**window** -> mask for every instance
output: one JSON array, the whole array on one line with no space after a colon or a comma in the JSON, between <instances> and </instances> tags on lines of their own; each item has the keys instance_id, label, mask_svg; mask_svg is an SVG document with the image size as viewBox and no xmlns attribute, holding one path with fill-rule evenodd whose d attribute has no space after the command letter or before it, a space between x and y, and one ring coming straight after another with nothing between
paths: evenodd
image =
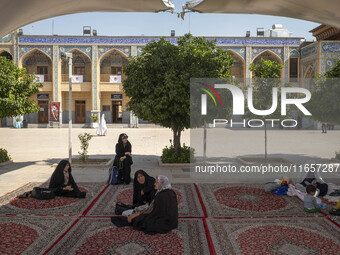
<instances>
[{"instance_id":1,"label":"window","mask_svg":"<svg viewBox=\"0 0 340 255\"><path fill-rule=\"evenodd\" d=\"M116 75L121 75L122 73L122 67L111 67L111 74Z\"/></svg>"},{"instance_id":2,"label":"window","mask_svg":"<svg viewBox=\"0 0 340 255\"><path fill-rule=\"evenodd\" d=\"M48 67L46 66L38 66L37 69L37 74L39 75L43 75L48 74Z\"/></svg>"},{"instance_id":3,"label":"window","mask_svg":"<svg viewBox=\"0 0 340 255\"><path fill-rule=\"evenodd\" d=\"M74 67L74 75L84 75L85 73L85 67L83 66L81 67Z\"/></svg>"},{"instance_id":4,"label":"window","mask_svg":"<svg viewBox=\"0 0 340 255\"><path fill-rule=\"evenodd\" d=\"M298 74L298 58L290 58L289 61L289 72L290 82L297 82Z\"/></svg>"},{"instance_id":5,"label":"window","mask_svg":"<svg viewBox=\"0 0 340 255\"><path fill-rule=\"evenodd\" d=\"M102 111L110 111L110 105L103 105L102 107Z\"/></svg>"}]
</instances>

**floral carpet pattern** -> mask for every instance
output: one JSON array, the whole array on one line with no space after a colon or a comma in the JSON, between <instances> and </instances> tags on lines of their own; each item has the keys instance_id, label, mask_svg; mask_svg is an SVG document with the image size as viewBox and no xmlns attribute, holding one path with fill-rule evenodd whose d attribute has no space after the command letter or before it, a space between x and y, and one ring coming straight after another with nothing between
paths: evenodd
<instances>
[{"instance_id":1,"label":"floral carpet pattern","mask_svg":"<svg viewBox=\"0 0 340 255\"><path fill-rule=\"evenodd\" d=\"M127 204L132 204L133 190L132 186L124 186L120 185L114 186L111 185L104 193L99 199L95 206L90 210L88 215L104 216L108 216L113 214L116 202L121 202ZM179 217L203 217L204 215L197 193L193 184L173 184L172 186L174 190L177 195L178 204L179 208Z\"/></svg>"},{"instance_id":2,"label":"floral carpet pattern","mask_svg":"<svg viewBox=\"0 0 340 255\"><path fill-rule=\"evenodd\" d=\"M101 183L79 183L80 190L87 191L87 199L65 198L58 198L51 200L41 201L30 198L18 200L17 196L37 186L45 187L47 184L30 183L0 198L0 254L47 254L51 255L62 254L120 254L124 255L147 254L213 254L300 254L340 254L340 219L328 215L328 209L316 214L308 214L303 211L303 203L295 197L280 196L263 192L263 185L249 184L172 184L177 195L179 207L179 227L167 234L147 235L130 227L116 228L109 219L114 213L114 205L118 201L130 204L132 199L132 185L120 185L114 186Z\"/></svg>"},{"instance_id":3,"label":"floral carpet pattern","mask_svg":"<svg viewBox=\"0 0 340 255\"><path fill-rule=\"evenodd\" d=\"M47 200L39 200L31 198L17 198L17 196L31 190L35 187L46 187L46 184L38 183L31 183L15 191L0 198L0 215L14 214L31 215L81 215L84 211L105 186L105 184L101 183L80 183L79 187L81 191L86 191L87 193L86 198L84 199L61 197L56 197L55 199Z\"/></svg>"},{"instance_id":4,"label":"floral carpet pattern","mask_svg":"<svg viewBox=\"0 0 340 255\"><path fill-rule=\"evenodd\" d=\"M297 197L282 196L265 192L262 185L256 184L198 184L199 190L202 196L203 201L206 206L208 216L217 217L242 217L257 216L261 217L268 216L307 216L308 213L303 212L301 202Z\"/></svg>"}]
</instances>

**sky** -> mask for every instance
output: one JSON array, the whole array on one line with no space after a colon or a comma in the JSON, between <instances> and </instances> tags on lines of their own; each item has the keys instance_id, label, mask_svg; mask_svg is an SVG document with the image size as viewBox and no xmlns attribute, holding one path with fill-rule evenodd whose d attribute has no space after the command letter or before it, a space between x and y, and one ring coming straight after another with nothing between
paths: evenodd
<instances>
[{"instance_id":1,"label":"sky","mask_svg":"<svg viewBox=\"0 0 340 255\"><path fill-rule=\"evenodd\" d=\"M315 39L309 31L320 24L302 20L275 16L244 14L216 14L186 13L184 20L178 18L176 13L171 14L167 12L153 13L129 13L99 12L94 12L90 13L86 13L66 15L40 21L23 27L23 31L25 35L51 35L53 32L52 25L54 22L54 34L61 35L82 35L83 31L83 26L90 26L98 31L98 36L138 36L142 35L149 36L169 36L171 30L175 30L177 37L189 32L196 36L245 36L247 30L251 31L251 36L256 36L256 32L257 28L270 29L273 24L281 24L290 31L293 32L293 37L301 37L310 40ZM175 12L180 12L186 0L171 0L175 7Z\"/></svg>"}]
</instances>

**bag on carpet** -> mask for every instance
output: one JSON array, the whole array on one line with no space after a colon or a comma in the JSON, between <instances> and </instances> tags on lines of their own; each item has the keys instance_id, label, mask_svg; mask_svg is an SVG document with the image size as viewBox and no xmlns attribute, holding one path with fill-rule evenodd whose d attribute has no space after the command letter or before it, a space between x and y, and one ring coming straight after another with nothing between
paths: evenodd
<instances>
[{"instance_id":1,"label":"bag on carpet","mask_svg":"<svg viewBox=\"0 0 340 255\"><path fill-rule=\"evenodd\" d=\"M278 195L287 195L288 190L288 186L280 186L278 187L274 190L271 192Z\"/></svg>"},{"instance_id":2,"label":"bag on carpet","mask_svg":"<svg viewBox=\"0 0 340 255\"><path fill-rule=\"evenodd\" d=\"M36 199L41 200L47 200L55 198L55 193L51 190L46 188L34 187L31 193L31 196Z\"/></svg>"},{"instance_id":3,"label":"bag on carpet","mask_svg":"<svg viewBox=\"0 0 340 255\"><path fill-rule=\"evenodd\" d=\"M129 205L119 202L116 203L115 211L115 215L122 215L123 212L127 210L134 209L134 206L133 205Z\"/></svg>"},{"instance_id":4,"label":"bag on carpet","mask_svg":"<svg viewBox=\"0 0 340 255\"><path fill-rule=\"evenodd\" d=\"M114 185L122 183L121 182L118 178L119 171L117 167L115 166L111 166L109 169L109 175L107 183L110 184Z\"/></svg>"},{"instance_id":5,"label":"bag on carpet","mask_svg":"<svg viewBox=\"0 0 340 255\"><path fill-rule=\"evenodd\" d=\"M281 185L274 182L269 182L264 185L264 190L265 192L269 192L269 193L276 189L276 188L280 186Z\"/></svg>"}]
</instances>

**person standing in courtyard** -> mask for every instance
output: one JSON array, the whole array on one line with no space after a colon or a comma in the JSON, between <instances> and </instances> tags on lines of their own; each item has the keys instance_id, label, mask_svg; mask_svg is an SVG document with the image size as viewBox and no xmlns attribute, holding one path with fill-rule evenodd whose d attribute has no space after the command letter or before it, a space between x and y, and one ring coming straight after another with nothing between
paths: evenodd
<instances>
[{"instance_id":1,"label":"person standing in courtyard","mask_svg":"<svg viewBox=\"0 0 340 255\"><path fill-rule=\"evenodd\" d=\"M122 183L129 184L131 181L131 165L133 164L131 151L132 153L132 146L130 142L129 143L127 134L123 133L119 135L118 141L116 145L116 153L114 161L114 166L116 166L119 170L118 179L122 181Z\"/></svg>"},{"instance_id":2,"label":"person standing in courtyard","mask_svg":"<svg viewBox=\"0 0 340 255\"><path fill-rule=\"evenodd\" d=\"M102 115L99 126L97 130L97 135L101 136L105 136L107 133L107 129L105 117L105 114L102 114Z\"/></svg>"},{"instance_id":3,"label":"person standing in courtyard","mask_svg":"<svg viewBox=\"0 0 340 255\"><path fill-rule=\"evenodd\" d=\"M72 175L72 171L70 163L66 160L62 160L58 165L52 175L50 180L49 189L50 189L54 191L56 196L74 197L79 198L85 198L86 196L86 192L81 192L76 184Z\"/></svg>"}]
</instances>

